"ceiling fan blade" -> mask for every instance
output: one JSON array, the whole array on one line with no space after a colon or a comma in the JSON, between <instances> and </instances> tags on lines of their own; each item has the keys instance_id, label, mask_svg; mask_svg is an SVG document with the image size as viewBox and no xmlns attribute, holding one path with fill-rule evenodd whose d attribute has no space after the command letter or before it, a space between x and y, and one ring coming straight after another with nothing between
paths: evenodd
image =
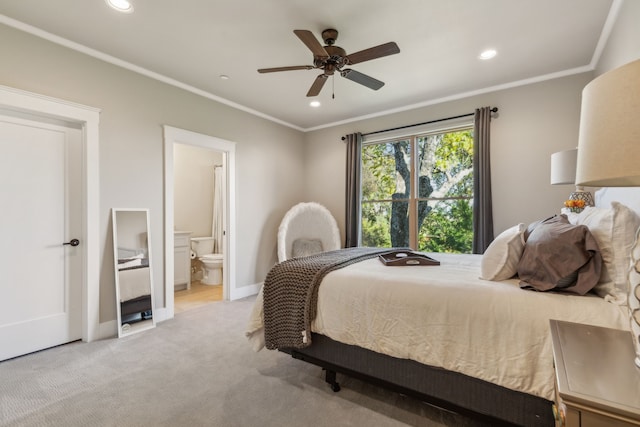
<instances>
[{"instance_id":1,"label":"ceiling fan blade","mask_svg":"<svg viewBox=\"0 0 640 427\"><path fill-rule=\"evenodd\" d=\"M313 66L307 65L304 65L300 66L290 66L282 67L268 68L258 69L257 71L260 73L267 73L283 71L300 70L310 70L314 68Z\"/></svg>"},{"instance_id":2,"label":"ceiling fan blade","mask_svg":"<svg viewBox=\"0 0 640 427\"><path fill-rule=\"evenodd\" d=\"M350 64L355 64L374 59L390 55L399 53L400 49L395 42L389 42L384 44L367 49L351 54L347 56L348 62Z\"/></svg>"},{"instance_id":3,"label":"ceiling fan blade","mask_svg":"<svg viewBox=\"0 0 640 427\"><path fill-rule=\"evenodd\" d=\"M350 69L345 69L341 71L341 75L346 78L350 80L365 86L371 89L376 90L380 89L385 83L369 76L354 70Z\"/></svg>"},{"instance_id":4,"label":"ceiling fan blade","mask_svg":"<svg viewBox=\"0 0 640 427\"><path fill-rule=\"evenodd\" d=\"M317 96L320 92L324 85L328 79L329 78L325 74L321 74L317 76L317 77L314 81L308 92L306 96L309 97Z\"/></svg>"},{"instance_id":5,"label":"ceiling fan blade","mask_svg":"<svg viewBox=\"0 0 640 427\"><path fill-rule=\"evenodd\" d=\"M311 50L315 57L324 58L330 57L324 48L310 30L294 30L294 32L305 45Z\"/></svg>"}]
</instances>

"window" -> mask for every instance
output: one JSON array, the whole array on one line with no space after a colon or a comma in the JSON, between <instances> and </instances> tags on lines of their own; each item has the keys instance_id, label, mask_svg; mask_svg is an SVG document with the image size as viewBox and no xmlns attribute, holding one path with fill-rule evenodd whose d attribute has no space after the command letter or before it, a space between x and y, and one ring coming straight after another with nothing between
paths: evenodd
<instances>
[{"instance_id":1,"label":"window","mask_svg":"<svg viewBox=\"0 0 640 427\"><path fill-rule=\"evenodd\" d=\"M420 251L439 252L472 253L473 235L472 213L473 190L473 129L469 125L449 130L373 142L364 142L362 147L361 218L361 245L379 247L411 247Z\"/></svg>"}]
</instances>

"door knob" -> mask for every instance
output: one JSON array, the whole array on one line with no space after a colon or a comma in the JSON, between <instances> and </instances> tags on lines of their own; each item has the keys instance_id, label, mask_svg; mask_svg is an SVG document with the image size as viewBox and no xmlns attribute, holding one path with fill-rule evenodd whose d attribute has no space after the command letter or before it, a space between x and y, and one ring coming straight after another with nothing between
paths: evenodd
<instances>
[{"instance_id":1,"label":"door knob","mask_svg":"<svg viewBox=\"0 0 640 427\"><path fill-rule=\"evenodd\" d=\"M78 239L73 239L68 242L63 243L63 245L65 245L78 246L80 242Z\"/></svg>"}]
</instances>

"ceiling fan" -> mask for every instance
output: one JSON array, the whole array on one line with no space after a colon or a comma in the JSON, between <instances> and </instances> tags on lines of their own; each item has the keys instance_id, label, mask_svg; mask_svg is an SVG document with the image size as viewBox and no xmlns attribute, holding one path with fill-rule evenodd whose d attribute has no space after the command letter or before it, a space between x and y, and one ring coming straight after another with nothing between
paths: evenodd
<instances>
[{"instance_id":1,"label":"ceiling fan","mask_svg":"<svg viewBox=\"0 0 640 427\"><path fill-rule=\"evenodd\" d=\"M294 30L294 34L310 49L314 56L312 65L291 66L259 69L258 73L266 73L283 71L300 70L322 69L323 73L317 76L306 96L310 97L317 96L330 76L337 72L343 77L372 89L377 90L384 86L383 82L357 71L344 67L370 60L399 53L400 49L395 42L390 42L363 50L347 55L344 49L334 45L338 35L338 31L334 29L327 29L322 32L322 37L326 45L322 46L310 30Z\"/></svg>"}]
</instances>

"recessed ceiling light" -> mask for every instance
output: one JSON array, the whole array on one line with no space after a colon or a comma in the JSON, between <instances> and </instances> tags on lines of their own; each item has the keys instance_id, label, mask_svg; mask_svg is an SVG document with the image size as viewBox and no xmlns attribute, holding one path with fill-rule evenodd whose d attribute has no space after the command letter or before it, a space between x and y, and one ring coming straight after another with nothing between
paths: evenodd
<instances>
[{"instance_id":1,"label":"recessed ceiling light","mask_svg":"<svg viewBox=\"0 0 640 427\"><path fill-rule=\"evenodd\" d=\"M225 74L219 76L219 78L223 80L228 80L229 78L229 76L227 75L223 75Z\"/></svg>"},{"instance_id":2,"label":"recessed ceiling light","mask_svg":"<svg viewBox=\"0 0 640 427\"><path fill-rule=\"evenodd\" d=\"M321 105L320 101L314 100L315 101L311 101L309 105L312 107L316 108L320 106Z\"/></svg>"},{"instance_id":3,"label":"recessed ceiling light","mask_svg":"<svg viewBox=\"0 0 640 427\"><path fill-rule=\"evenodd\" d=\"M133 12L133 7L131 3L127 0L105 0L108 5L118 11L122 12L129 13Z\"/></svg>"},{"instance_id":4,"label":"recessed ceiling light","mask_svg":"<svg viewBox=\"0 0 640 427\"><path fill-rule=\"evenodd\" d=\"M480 59L487 60L492 58L496 56L497 55L497 51L493 49L490 49L483 51L479 56Z\"/></svg>"}]
</instances>

